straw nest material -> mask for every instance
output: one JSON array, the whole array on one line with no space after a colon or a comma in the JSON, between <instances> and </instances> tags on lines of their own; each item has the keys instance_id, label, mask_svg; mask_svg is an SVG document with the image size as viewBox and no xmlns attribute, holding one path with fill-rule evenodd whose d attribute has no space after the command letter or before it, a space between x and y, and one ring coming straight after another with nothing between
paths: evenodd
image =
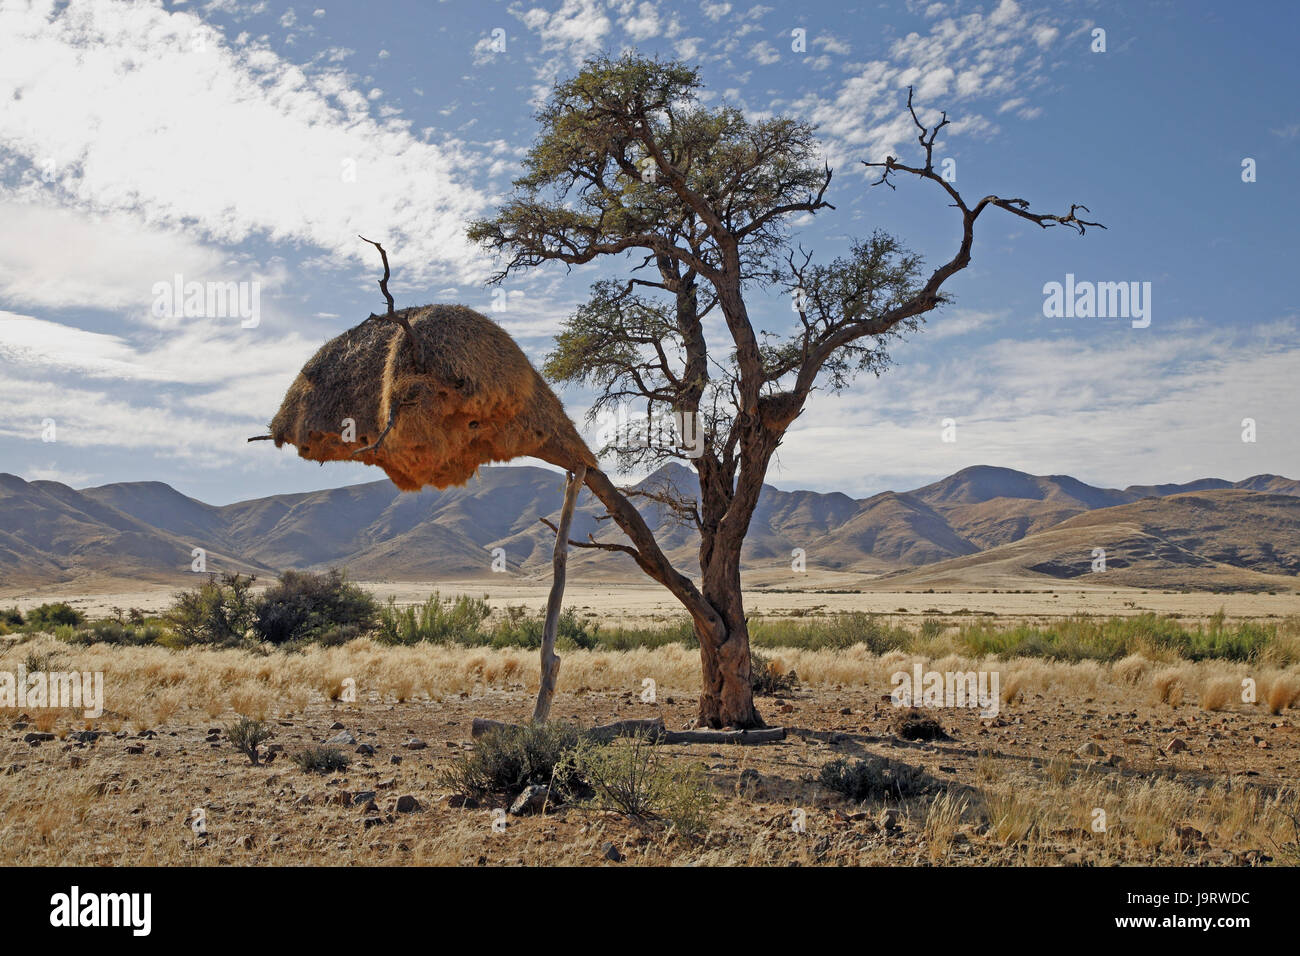
<instances>
[{"instance_id":1,"label":"straw nest material","mask_svg":"<svg viewBox=\"0 0 1300 956\"><path fill-rule=\"evenodd\" d=\"M567 468L597 463L555 395L510 336L495 321L460 305L433 305L402 310L396 314L407 319L423 348L424 372L418 369L411 343L398 323L372 318L326 343L306 364L289 389L269 429L277 447L292 443L300 456L315 461L352 460L380 466L399 489L412 492L430 484L440 488L465 482L480 465L529 455ZM378 441L398 404L397 414L378 448L357 453ZM354 423L355 434L349 434L348 419Z\"/></svg>"}]
</instances>

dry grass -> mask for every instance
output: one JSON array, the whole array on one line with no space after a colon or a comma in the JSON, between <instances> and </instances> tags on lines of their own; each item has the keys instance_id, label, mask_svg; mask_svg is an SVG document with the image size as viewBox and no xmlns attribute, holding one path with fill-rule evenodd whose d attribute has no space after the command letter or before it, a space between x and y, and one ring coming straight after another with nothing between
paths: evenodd
<instances>
[{"instance_id":1,"label":"dry grass","mask_svg":"<svg viewBox=\"0 0 1300 956\"><path fill-rule=\"evenodd\" d=\"M1109 664L966 657L948 650L936 658L891 651L764 649L777 668L798 673L801 684L781 722L819 732L767 748L680 747L667 755L683 767L703 762L719 806L711 831L694 840L639 828L616 814L572 810L542 819L512 820L505 834L492 832L489 812L446 807L436 771L465 743L470 716L519 719L537 688L534 652L438 646L387 647L365 640L297 653L66 645L45 637L0 644L0 671L48 654L50 669L103 672L106 712L98 721L55 709L36 710L16 729L17 713L0 711L0 863L145 864L593 864L604 841L614 841L633 864L1055 863L1066 859L1170 865L1236 861L1264 852L1281 862L1297 851L1300 802L1288 783L1300 765L1300 740L1291 711L1300 699L1300 665L1206 663L1165 666L1134 656ZM556 710L586 723L657 713L678 726L691 716L700 671L697 653L673 644L652 650L565 652ZM957 741L900 750L878 742L888 733L890 675L920 662L925 670L998 670L1005 701L999 720L982 721L973 712L943 714ZM847 805L811 782L822 763L871 753L919 765L946 785L901 803L901 828L887 832L870 822L836 814ZM209 743L204 735L237 714L266 720L288 752L328 739L337 720L381 751L328 778L296 771L287 757L254 769L224 741ZM398 781L378 802L412 792L426 809L362 830L357 809L324 803L326 793L372 788L387 775ZM122 736L79 747L65 739L30 748L21 738L31 728L58 734L87 727ZM214 838L200 846L184 823L195 806L208 808ZM1125 756L1122 765L1076 759L1075 748L1099 735L1106 753ZM653 708L638 702L643 678L656 680L660 703ZM1165 755L1160 750L1174 733L1190 740L1190 752ZM808 834L790 832L790 808L807 810ZM1243 703L1239 689L1247 676L1259 684L1259 702ZM412 735L428 740L426 751L401 749ZM1187 826L1205 835L1205 845L1187 846ZM355 704L339 701L348 685L358 691ZM757 771L757 781L741 785L744 770ZM145 753L122 755L139 738ZM1093 829L1101 810L1106 829Z\"/></svg>"}]
</instances>

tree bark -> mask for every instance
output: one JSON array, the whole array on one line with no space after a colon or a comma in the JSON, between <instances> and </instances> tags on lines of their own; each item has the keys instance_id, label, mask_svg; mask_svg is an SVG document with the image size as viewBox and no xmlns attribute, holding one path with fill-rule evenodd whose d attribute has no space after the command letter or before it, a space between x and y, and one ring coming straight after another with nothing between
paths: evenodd
<instances>
[{"instance_id":1,"label":"tree bark","mask_svg":"<svg viewBox=\"0 0 1300 956\"><path fill-rule=\"evenodd\" d=\"M695 632L700 644L703 683L699 706L698 725L702 727L748 729L766 727L754 704L752 688L749 640L740 582L739 554L714 550L714 561L703 569L702 594L718 613L723 627L707 628L696 624Z\"/></svg>"},{"instance_id":2,"label":"tree bark","mask_svg":"<svg viewBox=\"0 0 1300 956\"><path fill-rule=\"evenodd\" d=\"M541 649L541 678L538 697L533 717L534 722L544 722L548 719L557 684L560 659L555 653L554 648L566 579L569 534L578 494L585 481L586 466L580 463L568 479L559 521L553 556L553 580L548 600Z\"/></svg>"}]
</instances>

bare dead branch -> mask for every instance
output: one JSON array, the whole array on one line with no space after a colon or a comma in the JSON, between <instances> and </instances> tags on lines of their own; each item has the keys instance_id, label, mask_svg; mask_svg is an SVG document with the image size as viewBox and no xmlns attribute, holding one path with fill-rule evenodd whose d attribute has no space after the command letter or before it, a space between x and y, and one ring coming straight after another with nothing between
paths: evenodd
<instances>
[{"instance_id":1,"label":"bare dead branch","mask_svg":"<svg viewBox=\"0 0 1300 956\"><path fill-rule=\"evenodd\" d=\"M406 316L396 314L394 306L394 300L388 289L388 281L391 275L387 254L381 244L359 235L358 238L367 243L372 245L379 251L384 269L383 277L377 281L387 302L387 314L382 316L371 313L368 319L390 321L402 327L413 350L413 357L416 369L422 373L427 371L422 344L415 334Z\"/></svg>"},{"instance_id":2,"label":"bare dead branch","mask_svg":"<svg viewBox=\"0 0 1300 956\"><path fill-rule=\"evenodd\" d=\"M603 542L597 542L591 534L586 542L568 538L568 544L573 547L621 552L625 553L639 561L640 555L636 548L626 545ZM542 516L539 521L558 535L559 529L556 524ZM612 517L606 514L605 518Z\"/></svg>"}]
</instances>

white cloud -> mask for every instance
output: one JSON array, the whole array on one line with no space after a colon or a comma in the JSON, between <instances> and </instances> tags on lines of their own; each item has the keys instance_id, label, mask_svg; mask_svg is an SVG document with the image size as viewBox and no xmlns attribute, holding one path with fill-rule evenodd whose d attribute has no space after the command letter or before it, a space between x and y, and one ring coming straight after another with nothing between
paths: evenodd
<instances>
[{"instance_id":1,"label":"white cloud","mask_svg":"<svg viewBox=\"0 0 1300 956\"><path fill-rule=\"evenodd\" d=\"M255 237L312 243L339 260L363 260L369 252L354 239L357 232L387 237L396 267L411 276L479 277L483 258L464 238L464 223L487 207L486 197L467 183L476 159L458 143L430 144L417 139L404 121L373 119L367 99L340 68L303 69L256 41L235 47L194 14L100 0L81 0L62 10L48 1L0 8L0 153L27 158L37 168L58 171L53 189L64 204L89 214L129 214L156 229L185 229L209 242L236 243ZM44 186L34 171L16 187L25 197Z\"/></svg>"},{"instance_id":2,"label":"white cloud","mask_svg":"<svg viewBox=\"0 0 1300 956\"><path fill-rule=\"evenodd\" d=\"M702 0L701 5L701 9L705 16L714 22L717 22L729 13L732 9L732 4L725 2L710 2L710 0Z\"/></svg>"},{"instance_id":3,"label":"white cloud","mask_svg":"<svg viewBox=\"0 0 1300 956\"><path fill-rule=\"evenodd\" d=\"M769 65L780 61L780 55L772 45L766 41L759 41L750 48L749 53L749 58L756 60L760 65Z\"/></svg>"},{"instance_id":4,"label":"white cloud","mask_svg":"<svg viewBox=\"0 0 1300 956\"><path fill-rule=\"evenodd\" d=\"M0 297L11 303L59 308L75 306L103 309L146 309L152 300L151 286L179 272L194 278L226 278L238 270L241 281L254 279L250 265L237 266L226 253L198 243L182 231L145 226L128 213L114 212L92 217L43 202L0 201L0 219L6 226L0 233Z\"/></svg>"},{"instance_id":5,"label":"white cloud","mask_svg":"<svg viewBox=\"0 0 1300 956\"><path fill-rule=\"evenodd\" d=\"M918 484L974 464L995 464L1039 474L1066 473L1090 482L1114 485L1215 476L1236 480L1262 472L1300 473L1300 446L1289 437L1296 362L1300 360L1300 326L1294 321L1274 322L1267 337L1248 330L1235 334L1193 322L1164 330L1092 330L1087 334L996 342L937 361L926 360L927 341L942 337L947 318L937 317L916 340L893 349L899 364L880 379L865 377L839 396L816 394L783 445L778 486L845 490L865 495L880 490L877 475L904 476ZM842 453L848 447L871 448L870 474ZM1246 417L1257 419L1258 443L1241 442L1241 420ZM950 417L957 421L957 442L940 441L941 420Z\"/></svg>"}]
</instances>

